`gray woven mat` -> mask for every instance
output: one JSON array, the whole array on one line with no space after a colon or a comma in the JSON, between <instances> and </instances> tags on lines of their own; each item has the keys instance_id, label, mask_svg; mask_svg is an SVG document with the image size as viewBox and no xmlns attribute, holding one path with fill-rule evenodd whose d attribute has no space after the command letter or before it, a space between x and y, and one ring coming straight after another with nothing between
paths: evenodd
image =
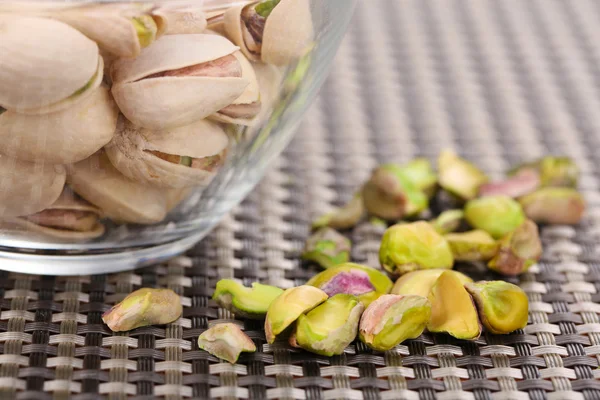
<instances>
[{"instance_id":1,"label":"gray woven mat","mask_svg":"<svg viewBox=\"0 0 600 400\"><path fill-rule=\"evenodd\" d=\"M26 399L177 398L415 399L600 399L600 304L600 257L596 243L600 234L600 200L596 150L600 142L600 2L595 0L459 1L419 0L363 0L327 83L296 138L255 191L212 234L187 255L164 265L108 276L57 278L2 273L0 278L0 397ZM347 200L377 162L402 162L419 155L434 157L445 147L453 147L498 178L510 163L548 153L563 154L576 158L584 173L580 184L590 207L584 222L580 227L555 226L543 230L544 259L519 281L531 300L530 323L523 331L507 336L485 335L475 342L452 340L444 335L424 335L385 353L373 352L356 342L340 357L325 358L279 345L267 346L260 322L240 322L260 351L242 356L240 365L225 364L197 348L196 337L211 324L233 317L209 300L218 277L236 277L247 283L258 279L287 288L304 282L314 271L299 263L298 256L312 218ZM184 296L184 317L176 324L138 329L127 334L112 335L101 322L101 313L133 289L151 285L169 286ZM366 223L353 230L354 261L376 266L380 229Z\"/></svg>"}]
</instances>

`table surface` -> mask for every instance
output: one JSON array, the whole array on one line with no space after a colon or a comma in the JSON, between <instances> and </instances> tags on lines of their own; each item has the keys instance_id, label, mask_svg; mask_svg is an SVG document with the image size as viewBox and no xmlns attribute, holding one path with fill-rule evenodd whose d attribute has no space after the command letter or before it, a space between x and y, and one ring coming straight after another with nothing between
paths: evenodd
<instances>
[{"instance_id":1,"label":"table surface","mask_svg":"<svg viewBox=\"0 0 600 400\"><path fill-rule=\"evenodd\" d=\"M600 257L597 243L600 232L598 163L600 138L600 2L593 0L564 1L554 0L505 1L489 0L363 0L328 80L295 139L254 192L221 223L210 236L186 255L165 264L128 273L100 276L58 278L0 273L0 398L37 399L170 398L414 399L600 399ZM297 260L312 218L347 200L378 162L404 162L416 156L435 157L441 149L450 147L474 161L497 179L510 164L550 153L574 156L583 171L580 187L588 202L588 213L580 227L556 226L543 229L544 254L541 262L517 280L530 298L529 324L524 330L504 337L486 334L474 342L454 340L445 335L425 334L384 353L371 351L359 342L349 346L344 355L328 358L289 348L284 344L266 345L261 322L237 321L255 342L259 351L243 355L238 365L225 364L197 347L197 336L215 322L232 321L233 316L209 300L218 278L238 278L245 283L260 280L287 288L302 283L315 272ZM183 296L184 316L173 325L137 329L126 334L113 334L101 323L102 312L140 286L170 287ZM376 266L381 229L365 222L351 231L354 261Z\"/></svg>"}]
</instances>

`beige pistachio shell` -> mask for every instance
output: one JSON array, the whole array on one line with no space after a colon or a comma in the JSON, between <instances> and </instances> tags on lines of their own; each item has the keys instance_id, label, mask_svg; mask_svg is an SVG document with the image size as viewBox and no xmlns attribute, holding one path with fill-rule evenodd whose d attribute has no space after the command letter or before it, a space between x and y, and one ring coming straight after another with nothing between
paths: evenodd
<instances>
[{"instance_id":1,"label":"beige pistachio shell","mask_svg":"<svg viewBox=\"0 0 600 400\"><path fill-rule=\"evenodd\" d=\"M66 172L64 166L45 163L34 163L13 158L0 154L0 218L14 217L33 214L47 208L54 203L61 193L65 184Z\"/></svg>"},{"instance_id":2,"label":"beige pistachio shell","mask_svg":"<svg viewBox=\"0 0 600 400\"><path fill-rule=\"evenodd\" d=\"M106 146L106 151L113 165L126 176L136 181L164 188L180 188L194 186L206 186L215 175L217 171L209 171L166 161L148 151L157 151L171 155L185 156L195 158L203 158L217 155L225 151L229 143L228 137L221 126L208 120L200 120L186 126L160 131L155 131L138 128L124 119L119 122L116 134L110 144Z\"/></svg>"},{"instance_id":3,"label":"beige pistachio shell","mask_svg":"<svg viewBox=\"0 0 600 400\"><path fill-rule=\"evenodd\" d=\"M124 176L113 167L105 153L101 151L88 158L75 164L67 166L68 172L68 182L75 192L88 201L101 209L105 215L115 221L144 224L150 224L160 222L165 218L167 210L167 201L164 192L158 189L132 181Z\"/></svg>"},{"instance_id":4,"label":"beige pistachio shell","mask_svg":"<svg viewBox=\"0 0 600 400\"><path fill-rule=\"evenodd\" d=\"M245 55L252 61L262 61L266 63L283 66L289 64L303 55L313 39L314 31L309 0L282 0L273 10L266 20L262 41L261 54L256 54L250 51L245 43L241 16L243 8L249 5L242 5L230 8L224 15L224 25L228 36L235 44L239 46ZM253 6L259 2L254 2L248 6Z\"/></svg>"},{"instance_id":5,"label":"beige pistachio shell","mask_svg":"<svg viewBox=\"0 0 600 400\"><path fill-rule=\"evenodd\" d=\"M261 110L253 122L253 126L259 124L267 118L272 111L280 93L281 84L284 78L284 74L281 68L273 65L260 63L252 63L257 78L260 94Z\"/></svg>"},{"instance_id":6,"label":"beige pistachio shell","mask_svg":"<svg viewBox=\"0 0 600 400\"><path fill-rule=\"evenodd\" d=\"M10 18L0 18L0 30L1 34L0 47L0 106L6 109L27 113L47 113L63 109L75 102L83 100L92 89L100 85L103 71L103 63L95 43L73 28L58 21L33 17L16 17Z\"/></svg>"},{"instance_id":7,"label":"beige pistachio shell","mask_svg":"<svg viewBox=\"0 0 600 400\"><path fill-rule=\"evenodd\" d=\"M163 129L186 125L210 115L230 104L243 93L249 82L241 77L208 77L196 76L143 78L163 71L174 70L215 60L235 53L239 49L225 38L215 35L191 34L189 35L167 35L162 37L151 46L143 50L137 59L120 59L113 64L112 73L113 86L112 93L123 114L136 125L151 129Z\"/></svg>"},{"instance_id":8,"label":"beige pistachio shell","mask_svg":"<svg viewBox=\"0 0 600 400\"><path fill-rule=\"evenodd\" d=\"M207 26L207 21L204 12L199 8L188 5L188 7L169 7L168 2L152 12L153 16L161 17L165 27L165 34L169 35L180 34L196 34L203 33Z\"/></svg>"},{"instance_id":9,"label":"beige pistachio shell","mask_svg":"<svg viewBox=\"0 0 600 400\"><path fill-rule=\"evenodd\" d=\"M106 87L98 87L89 97L67 109L48 114L32 115L21 114L13 111L6 111L0 115L0 152L10 156L29 161L44 161L49 163L64 164L76 162L88 157L100 149L111 140L115 132L118 114L118 109Z\"/></svg>"},{"instance_id":10,"label":"beige pistachio shell","mask_svg":"<svg viewBox=\"0 0 600 400\"><path fill-rule=\"evenodd\" d=\"M167 204L167 208L169 212L181 204L185 199L190 196L194 188L183 188L179 189L171 189L166 191Z\"/></svg>"}]
</instances>

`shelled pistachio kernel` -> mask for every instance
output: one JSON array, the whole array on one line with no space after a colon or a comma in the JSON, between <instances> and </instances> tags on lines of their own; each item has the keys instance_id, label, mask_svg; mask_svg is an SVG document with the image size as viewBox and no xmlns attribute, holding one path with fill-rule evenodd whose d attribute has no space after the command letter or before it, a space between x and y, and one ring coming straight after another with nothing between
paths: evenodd
<instances>
[{"instance_id":1,"label":"shelled pistachio kernel","mask_svg":"<svg viewBox=\"0 0 600 400\"><path fill-rule=\"evenodd\" d=\"M429 223L422 221L412 223L395 225L387 229L382 238L379 253L379 259L383 268L392 274L399 275L416 270L424 269L439 268L451 269L454 261L450 247L444 237L437 233Z\"/></svg>"},{"instance_id":2,"label":"shelled pistachio kernel","mask_svg":"<svg viewBox=\"0 0 600 400\"><path fill-rule=\"evenodd\" d=\"M437 177L433 169L430 161L425 158L416 158L411 161L401 166L400 169L401 173L415 186L429 197L434 195L437 184Z\"/></svg>"},{"instance_id":3,"label":"shelled pistachio kernel","mask_svg":"<svg viewBox=\"0 0 600 400\"><path fill-rule=\"evenodd\" d=\"M450 246L455 260L458 261L486 261L495 256L498 250L498 245L491 235L485 231L481 230L473 230L473 231L457 233L452 233L444 235Z\"/></svg>"},{"instance_id":4,"label":"shelled pistachio kernel","mask_svg":"<svg viewBox=\"0 0 600 400\"><path fill-rule=\"evenodd\" d=\"M507 196L498 195L500 196L488 196L472 200L467 203L465 207L465 217L468 223L476 229L480 229L489 233L493 238L498 239L502 237L516 228L524 222L525 216L523 210L518 202Z\"/></svg>"},{"instance_id":5,"label":"shelled pistachio kernel","mask_svg":"<svg viewBox=\"0 0 600 400\"><path fill-rule=\"evenodd\" d=\"M442 273L447 272L456 276L462 284L470 283L474 281L469 277L460 272L454 270L440 269L428 269L410 272L401 276L395 283L390 293L398 295L416 295L424 297L427 297L433 286Z\"/></svg>"},{"instance_id":6,"label":"shelled pistachio kernel","mask_svg":"<svg viewBox=\"0 0 600 400\"><path fill-rule=\"evenodd\" d=\"M221 359L225 360L233 364L236 363L241 352L256 352L256 347L254 343L236 324L230 323L221 323L211 327L200 335L198 339L198 347Z\"/></svg>"},{"instance_id":7,"label":"shelled pistachio kernel","mask_svg":"<svg viewBox=\"0 0 600 400\"><path fill-rule=\"evenodd\" d=\"M579 223L585 211L586 206L585 201L582 195L574 189L561 187L545 187L520 198L519 201L527 217L537 223L558 224L575 224Z\"/></svg>"},{"instance_id":8,"label":"shelled pistachio kernel","mask_svg":"<svg viewBox=\"0 0 600 400\"><path fill-rule=\"evenodd\" d=\"M383 351L389 350L406 340L415 338L422 334L431 316L431 305L427 298L421 296L409 295L403 296L390 294L382 296L373 302L364 312L359 325L359 339L368 346L376 350Z\"/></svg>"},{"instance_id":9,"label":"shelled pistachio kernel","mask_svg":"<svg viewBox=\"0 0 600 400\"><path fill-rule=\"evenodd\" d=\"M516 330L524 328L527 324L529 308L528 298L520 287L504 281L481 281L473 283L469 283L464 286L474 299L478 309L480 319L484 326L490 333L497 334L507 334Z\"/></svg>"},{"instance_id":10,"label":"shelled pistachio kernel","mask_svg":"<svg viewBox=\"0 0 600 400\"><path fill-rule=\"evenodd\" d=\"M454 232L459 229L461 224L464 219L464 210L454 209L452 210L447 210L440 213L438 217L431 221L430 222L436 231L437 232L443 235L445 234Z\"/></svg>"},{"instance_id":11,"label":"shelled pistachio kernel","mask_svg":"<svg viewBox=\"0 0 600 400\"><path fill-rule=\"evenodd\" d=\"M488 181L487 176L473 164L466 160L459 157L453 151L445 150L440 153L438 160L438 175L439 183L442 188L464 200L469 200L476 197L480 186Z\"/></svg>"},{"instance_id":12,"label":"shelled pistachio kernel","mask_svg":"<svg viewBox=\"0 0 600 400\"><path fill-rule=\"evenodd\" d=\"M475 305L470 295L464 287L462 282L453 274L448 271L446 271L437 279L430 292L428 298L432 305L431 318L427 326L428 331L435 333L444 332L458 339L465 339L470 340L478 338L481 333L481 327Z\"/></svg>"},{"instance_id":13,"label":"shelled pistachio kernel","mask_svg":"<svg viewBox=\"0 0 600 400\"><path fill-rule=\"evenodd\" d=\"M269 307L266 315L265 324L265 332L268 343L274 343L275 339L285 331L291 324L297 320L299 316L309 311L326 300L329 296L323 291L310 285L304 285L287 289L272 302Z\"/></svg>"},{"instance_id":14,"label":"shelled pistachio kernel","mask_svg":"<svg viewBox=\"0 0 600 400\"><path fill-rule=\"evenodd\" d=\"M499 273L506 275L517 275L527 271L529 267L539 260L542 254L542 245L537 225L532 220L527 220L514 230L506 235L500 241L500 247L495 257L492 258L488 264L489 268Z\"/></svg>"},{"instance_id":15,"label":"shelled pistachio kernel","mask_svg":"<svg viewBox=\"0 0 600 400\"><path fill-rule=\"evenodd\" d=\"M336 209L333 211L318 218L313 222L312 227L314 229L318 229L327 226L334 229L341 229L339 230L349 229L355 226L360 220L365 213L364 205L361 193L356 193L348 203L341 207Z\"/></svg>"},{"instance_id":16,"label":"shelled pistachio kernel","mask_svg":"<svg viewBox=\"0 0 600 400\"><path fill-rule=\"evenodd\" d=\"M356 337L360 318L364 310L364 306L356 296L345 294L336 294L306 314L299 316L294 333L290 338L291 344L297 346L314 353L326 356L341 355L344 350Z\"/></svg>"},{"instance_id":17,"label":"shelled pistachio kernel","mask_svg":"<svg viewBox=\"0 0 600 400\"><path fill-rule=\"evenodd\" d=\"M307 239L302 257L302 259L314 262L326 269L349 261L351 248L351 244L350 240L330 227L324 227L316 231Z\"/></svg>"},{"instance_id":18,"label":"shelled pistachio kernel","mask_svg":"<svg viewBox=\"0 0 600 400\"><path fill-rule=\"evenodd\" d=\"M254 282L251 288L246 287L240 283L232 279L222 279L217 282L215 291L212 298L216 301L219 306L228 310L240 317L250 319L263 319L267 312L269 306L276 297L283 293L282 289L272 286Z\"/></svg>"},{"instance_id":19,"label":"shelled pistachio kernel","mask_svg":"<svg viewBox=\"0 0 600 400\"><path fill-rule=\"evenodd\" d=\"M392 282L386 274L379 270L362 265L353 263L346 263L331 268L321 272L310 279L307 284L318 288L322 290L330 296L342 293L349 294L357 296L362 303L367 306L374 300L383 294L387 294L393 286Z\"/></svg>"}]
</instances>

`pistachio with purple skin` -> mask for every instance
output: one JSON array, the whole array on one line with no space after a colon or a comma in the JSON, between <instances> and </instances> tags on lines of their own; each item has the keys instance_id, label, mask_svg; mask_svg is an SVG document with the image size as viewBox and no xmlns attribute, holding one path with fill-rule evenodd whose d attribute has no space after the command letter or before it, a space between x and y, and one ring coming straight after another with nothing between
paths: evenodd
<instances>
[{"instance_id":1,"label":"pistachio with purple skin","mask_svg":"<svg viewBox=\"0 0 600 400\"><path fill-rule=\"evenodd\" d=\"M479 189L479 196L485 196L504 195L513 198L518 198L534 191L539 187L541 183L540 178L538 173L531 169L524 169L502 181L489 183L482 185Z\"/></svg>"},{"instance_id":2,"label":"pistachio with purple skin","mask_svg":"<svg viewBox=\"0 0 600 400\"><path fill-rule=\"evenodd\" d=\"M232 323L221 323L211 327L200 335L198 339L198 347L221 359L228 361L232 364L236 363L241 352L256 352L256 346L252 340L236 325Z\"/></svg>"},{"instance_id":3,"label":"pistachio with purple skin","mask_svg":"<svg viewBox=\"0 0 600 400\"><path fill-rule=\"evenodd\" d=\"M505 275L517 275L527 271L529 267L539 260L542 254L542 246L537 225L532 220L526 220L525 222L501 239L499 250L495 257L491 259L488 265L490 269Z\"/></svg>"},{"instance_id":4,"label":"pistachio with purple skin","mask_svg":"<svg viewBox=\"0 0 600 400\"><path fill-rule=\"evenodd\" d=\"M315 232L307 239L302 257L305 260L312 261L326 269L347 262L350 257L351 244L350 240L331 228L325 227Z\"/></svg>"},{"instance_id":5,"label":"pistachio with purple skin","mask_svg":"<svg viewBox=\"0 0 600 400\"><path fill-rule=\"evenodd\" d=\"M538 223L557 224L575 224L579 223L585 211L586 205L583 196L574 189L563 187L545 187L520 198L519 201L527 217Z\"/></svg>"}]
</instances>

